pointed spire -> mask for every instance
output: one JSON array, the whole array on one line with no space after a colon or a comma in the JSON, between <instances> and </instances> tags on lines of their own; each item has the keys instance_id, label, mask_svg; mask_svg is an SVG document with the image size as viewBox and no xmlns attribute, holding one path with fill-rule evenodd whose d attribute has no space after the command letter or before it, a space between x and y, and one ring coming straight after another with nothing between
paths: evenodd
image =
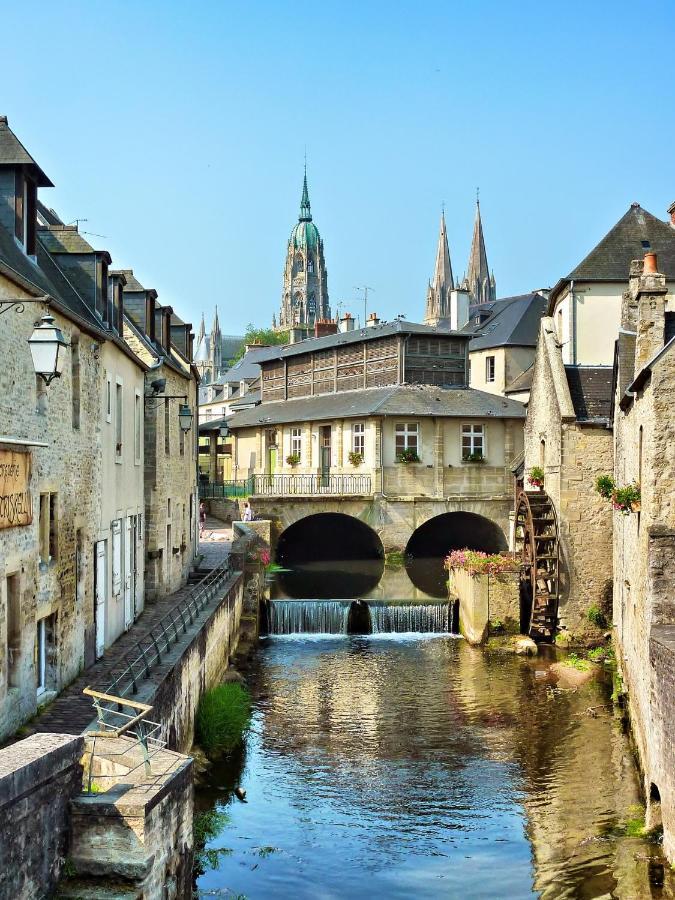
<instances>
[{"instance_id":1,"label":"pointed spire","mask_svg":"<svg viewBox=\"0 0 675 900\"><path fill-rule=\"evenodd\" d=\"M218 309L217 304L215 308L215 313L213 322L212 331L213 334L220 333L219 319L218 314Z\"/></svg>"},{"instance_id":2,"label":"pointed spire","mask_svg":"<svg viewBox=\"0 0 675 900\"><path fill-rule=\"evenodd\" d=\"M480 210L480 201L477 193L476 204L476 211L472 243L469 259L466 281L471 295L471 303L476 304L488 302L495 300L494 284L491 279L487 259Z\"/></svg>"},{"instance_id":3,"label":"pointed spire","mask_svg":"<svg viewBox=\"0 0 675 900\"><path fill-rule=\"evenodd\" d=\"M428 287L425 322L430 323L435 320L449 316L450 312L449 306L450 294L454 287L445 219L443 210L441 218L434 275Z\"/></svg>"},{"instance_id":4,"label":"pointed spire","mask_svg":"<svg viewBox=\"0 0 675 900\"><path fill-rule=\"evenodd\" d=\"M202 311L201 321L196 341L197 346L202 341L205 335L205 325L204 314Z\"/></svg>"},{"instance_id":5,"label":"pointed spire","mask_svg":"<svg viewBox=\"0 0 675 900\"><path fill-rule=\"evenodd\" d=\"M301 200L299 221L310 221L312 220L310 204L308 193L306 166L306 161L305 163L302 197Z\"/></svg>"}]
</instances>

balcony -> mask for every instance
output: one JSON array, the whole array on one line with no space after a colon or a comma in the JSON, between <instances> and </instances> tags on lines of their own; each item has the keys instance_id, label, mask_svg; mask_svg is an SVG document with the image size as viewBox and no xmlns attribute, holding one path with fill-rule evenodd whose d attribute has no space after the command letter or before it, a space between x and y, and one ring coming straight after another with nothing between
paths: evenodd
<instances>
[{"instance_id":1,"label":"balcony","mask_svg":"<svg viewBox=\"0 0 675 900\"><path fill-rule=\"evenodd\" d=\"M280 497L303 496L367 496L372 493L371 476L363 474L277 474L273 475L254 475L244 480L215 483L200 483L200 499L235 498L254 496L271 496Z\"/></svg>"}]
</instances>

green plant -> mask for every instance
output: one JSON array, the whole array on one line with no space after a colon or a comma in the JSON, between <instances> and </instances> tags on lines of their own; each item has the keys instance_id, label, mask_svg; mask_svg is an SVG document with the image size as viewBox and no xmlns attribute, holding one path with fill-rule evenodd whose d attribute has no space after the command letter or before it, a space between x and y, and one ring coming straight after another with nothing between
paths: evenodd
<instances>
[{"instance_id":1,"label":"green plant","mask_svg":"<svg viewBox=\"0 0 675 900\"><path fill-rule=\"evenodd\" d=\"M590 667L591 663L586 659L581 658L575 652L570 652L564 661L564 664L579 671L587 671Z\"/></svg>"},{"instance_id":2,"label":"green plant","mask_svg":"<svg viewBox=\"0 0 675 900\"><path fill-rule=\"evenodd\" d=\"M454 550L445 558L445 569L460 568L465 570L471 575L478 575L482 574L495 575L519 571L520 561L513 556L502 554L489 554L479 551L466 549Z\"/></svg>"},{"instance_id":3,"label":"green plant","mask_svg":"<svg viewBox=\"0 0 675 900\"><path fill-rule=\"evenodd\" d=\"M543 468L534 465L530 470L527 481L531 485L537 487L543 487L544 483L545 475Z\"/></svg>"},{"instance_id":4,"label":"green plant","mask_svg":"<svg viewBox=\"0 0 675 900\"><path fill-rule=\"evenodd\" d=\"M622 514L627 515L632 511L636 511L639 507L641 498L640 486L634 482L620 488L616 488L613 493L611 498L613 507L616 510L621 511Z\"/></svg>"},{"instance_id":5,"label":"green plant","mask_svg":"<svg viewBox=\"0 0 675 900\"><path fill-rule=\"evenodd\" d=\"M363 453L352 451L348 454L349 461L352 466L357 467L361 465L364 461Z\"/></svg>"},{"instance_id":6,"label":"green plant","mask_svg":"<svg viewBox=\"0 0 675 900\"><path fill-rule=\"evenodd\" d=\"M74 878L77 874L77 870L75 865L71 857L67 857L64 861L63 866L61 871L61 875L66 878Z\"/></svg>"},{"instance_id":7,"label":"green plant","mask_svg":"<svg viewBox=\"0 0 675 900\"><path fill-rule=\"evenodd\" d=\"M608 500L611 498L616 486L614 479L611 475L600 475L596 480L595 489L603 498Z\"/></svg>"},{"instance_id":8,"label":"green plant","mask_svg":"<svg viewBox=\"0 0 675 900\"><path fill-rule=\"evenodd\" d=\"M298 466L301 460L300 454L295 453L291 453L286 458L286 463L293 467Z\"/></svg>"},{"instance_id":9,"label":"green plant","mask_svg":"<svg viewBox=\"0 0 675 900\"><path fill-rule=\"evenodd\" d=\"M486 461L481 450L475 452L463 455L463 462L479 463L483 463Z\"/></svg>"},{"instance_id":10,"label":"green plant","mask_svg":"<svg viewBox=\"0 0 675 900\"><path fill-rule=\"evenodd\" d=\"M589 659L593 662L598 663L603 662L607 658L608 652L606 648L602 647L597 647L588 651L587 655Z\"/></svg>"},{"instance_id":11,"label":"green plant","mask_svg":"<svg viewBox=\"0 0 675 900\"><path fill-rule=\"evenodd\" d=\"M229 681L205 692L200 701L195 721L195 732L197 741L209 758L229 752L239 744L250 724L251 710L251 702L249 693L242 685Z\"/></svg>"},{"instance_id":12,"label":"green plant","mask_svg":"<svg viewBox=\"0 0 675 900\"><path fill-rule=\"evenodd\" d=\"M408 448L399 452L396 456L397 462L406 464L409 463L416 463L421 461L416 450Z\"/></svg>"},{"instance_id":13,"label":"green plant","mask_svg":"<svg viewBox=\"0 0 675 900\"><path fill-rule=\"evenodd\" d=\"M198 876L202 874L208 869L215 870L218 866L219 856L230 855L233 851L228 848L212 848L206 849L206 843L216 837L229 822L230 820L227 814L216 809L207 810L196 816L193 821L193 831L195 852L194 857L194 873Z\"/></svg>"},{"instance_id":14,"label":"green plant","mask_svg":"<svg viewBox=\"0 0 675 900\"><path fill-rule=\"evenodd\" d=\"M264 346L281 345L289 343L289 331L276 331L270 328L258 328L251 323L247 327L243 340L234 358L233 363L242 358L246 350L246 346L258 344Z\"/></svg>"},{"instance_id":15,"label":"green plant","mask_svg":"<svg viewBox=\"0 0 675 900\"><path fill-rule=\"evenodd\" d=\"M387 565L398 567L405 565L405 553L400 550L393 550L385 554L385 561Z\"/></svg>"},{"instance_id":16,"label":"green plant","mask_svg":"<svg viewBox=\"0 0 675 900\"><path fill-rule=\"evenodd\" d=\"M587 620L602 630L606 628L608 623L605 615L598 605L592 605L587 612Z\"/></svg>"}]
</instances>

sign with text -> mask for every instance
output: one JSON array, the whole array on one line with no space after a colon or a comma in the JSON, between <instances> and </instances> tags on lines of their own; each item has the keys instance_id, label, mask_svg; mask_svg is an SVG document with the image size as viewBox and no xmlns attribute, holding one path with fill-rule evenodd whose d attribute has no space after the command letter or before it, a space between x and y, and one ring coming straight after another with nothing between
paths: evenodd
<instances>
[{"instance_id":1,"label":"sign with text","mask_svg":"<svg viewBox=\"0 0 675 900\"><path fill-rule=\"evenodd\" d=\"M0 529L30 524L32 520L32 505L29 487L31 467L31 456L29 452L23 451L0 450Z\"/></svg>"}]
</instances>

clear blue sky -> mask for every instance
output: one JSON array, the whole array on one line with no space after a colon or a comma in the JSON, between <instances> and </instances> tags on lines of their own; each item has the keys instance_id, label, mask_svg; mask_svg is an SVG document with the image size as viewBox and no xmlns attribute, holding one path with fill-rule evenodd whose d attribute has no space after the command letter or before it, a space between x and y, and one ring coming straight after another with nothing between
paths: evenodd
<instances>
[{"instance_id":1,"label":"clear blue sky","mask_svg":"<svg viewBox=\"0 0 675 900\"><path fill-rule=\"evenodd\" d=\"M488 256L501 297L553 283L575 265L635 200L660 217L675 198L675 82L671 73L675 28L675 4L498 2L233 3L225 2L68 2L32 5L29 27L21 4L2 7L2 33L18 38L3 41L1 112L56 185L41 196L67 220L84 217L94 245L110 250L115 266L133 267L139 278L197 327L200 313L219 306L223 331L239 334L249 321L266 325L278 308L286 241L298 214L305 144L313 215L325 243L331 302L342 300L358 314L354 285L372 285L372 306L386 319L403 311L411 321L422 318L426 283L432 271L441 204L444 200L454 273L463 274L470 245L476 188L479 184Z\"/></svg>"}]
</instances>

